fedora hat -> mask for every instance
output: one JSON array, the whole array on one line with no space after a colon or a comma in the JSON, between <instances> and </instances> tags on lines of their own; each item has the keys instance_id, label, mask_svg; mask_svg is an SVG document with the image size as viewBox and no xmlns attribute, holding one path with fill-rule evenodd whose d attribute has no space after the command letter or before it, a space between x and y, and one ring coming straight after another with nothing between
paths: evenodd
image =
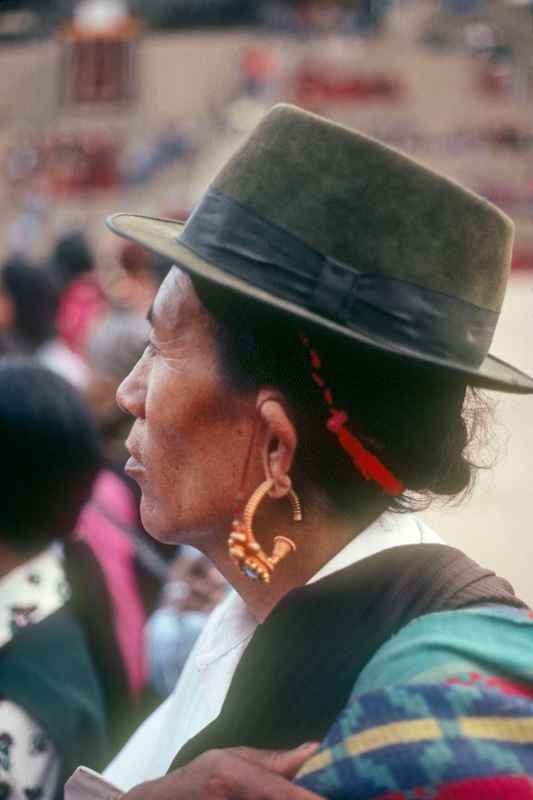
<instances>
[{"instance_id":1,"label":"fedora hat","mask_svg":"<svg viewBox=\"0 0 533 800\"><path fill-rule=\"evenodd\" d=\"M187 223L125 213L113 214L107 222L112 231L171 259L192 273L359 343L461 375L469 384L516 393L533 393L533 378L488 353L510 271L513 222L491 203L393 149L355 131L287 104L272 108L212 182Z\"/></svg>"}]
</instances>

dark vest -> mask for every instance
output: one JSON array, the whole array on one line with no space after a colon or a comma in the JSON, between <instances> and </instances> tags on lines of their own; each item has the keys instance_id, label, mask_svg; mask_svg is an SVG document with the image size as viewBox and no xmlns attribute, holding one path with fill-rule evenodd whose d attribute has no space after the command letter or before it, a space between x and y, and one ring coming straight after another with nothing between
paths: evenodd
<instances>
[{"instance_id":1,"label":"dark vest","mask_svg":"<svg viewBox=\"0 0 533 800\"><path fill-rule=\"evenodd\" d=\"M359 674L382 644L415 618L433 612L458 609L477 604L496 603L525 608L509 584L476 564L459 551L451 547L430 544L401 546L384 551L354 564L323 579L290 592L278 603L264 623L259 625L238 665L219 716L181 749L172 764L172 769L182 766L206 750L238 746L280 749L294 747L311 740L322 740L347 701Z\"/></svg>"},{"instance_id":2,"label":"dark vest","mask_svg":"<svg viewBox=\"0 0 533 800\"><path fill-rule=\"evenodd\" d=\"M80 763L97 768L104 764L108 747L101 691L81 632L68 607L64 606L40 622L22 630L0 650L0 695L19 705L36 721L41 724L55 744L62 761L58 795L62 796L63 782Z\"/></svg>"}]
</instances>

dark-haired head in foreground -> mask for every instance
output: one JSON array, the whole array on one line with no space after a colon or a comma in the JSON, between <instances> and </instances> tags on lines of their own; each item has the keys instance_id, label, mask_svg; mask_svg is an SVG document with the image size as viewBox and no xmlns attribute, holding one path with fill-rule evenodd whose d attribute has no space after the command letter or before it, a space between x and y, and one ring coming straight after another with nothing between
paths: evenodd
<instances>
[{"instance_id":1,"label":"dark-haired head in foreground","mask_svg":"<svg viewBox=\"0 0 533 800\"><path fill-rule=\"evenodd\" d=\"M2 502L0 506L0 538L15 550L29 555L41 549L55 538L62 538L71 533L83 504L88 498L100 464L100 447L97 433L89 411L78 392L63 379L45 368L21 359L8 359L0 362L0 438L4 466L2 482Z\"/></svg>"}]
</instances>

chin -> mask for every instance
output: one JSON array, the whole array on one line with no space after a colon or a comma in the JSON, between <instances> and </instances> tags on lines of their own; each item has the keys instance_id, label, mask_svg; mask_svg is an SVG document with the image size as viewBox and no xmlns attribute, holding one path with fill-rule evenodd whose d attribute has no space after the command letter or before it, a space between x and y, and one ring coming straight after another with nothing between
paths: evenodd
<instances>
[{"instance_id":1,"label":"chin","mask_svg":"<svg viewBox=\"0 0 533 800\"><path fill-rule=\"evenodd\" d=\"M194 547L198 547L200 542L205 538L209 538L210 532L182 524L177 523L175 519L171 521L162 513L162 506L156 503L149 504L142 495L140 509L140 513L142 524L146 532L153 538L163 544L174 545L189 544Z\"/></svg>"},{"instance_id":2,"label":"chin","mask_svg":"<svg viewBox=\"0 0 533 800\"><path fill-rule=\"evenodd\" d=\"M143 527L150 536L160 542L166 544L174 544L173 536L173 532L165 522L164 514L162 512L162 506L157 503L148 502L143 492L140 504L140 515Z\"/></svg>"}]
</instances>

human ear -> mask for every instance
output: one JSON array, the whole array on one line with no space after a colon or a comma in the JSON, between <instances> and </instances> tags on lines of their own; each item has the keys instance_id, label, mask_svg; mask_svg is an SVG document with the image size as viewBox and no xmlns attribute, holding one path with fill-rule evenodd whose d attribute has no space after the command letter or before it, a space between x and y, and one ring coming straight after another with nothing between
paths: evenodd
<instances>
[{"instance_id":1,"label":"human ear","mask_svg":"<svg viewBox=\"0 0 533 800\"><path fill-rule=\"evenodd\" d=\"M290 472L293 462L298 440L297 431L280 393L273 390L264 389L259 392L257 400L257 408L262 423L263 433L261 441L261 451L264 471L266 478L274 480L274 485L269 493L271 497L278 498L284 497L291 488Z\"/></svg>"}]
</instances>

